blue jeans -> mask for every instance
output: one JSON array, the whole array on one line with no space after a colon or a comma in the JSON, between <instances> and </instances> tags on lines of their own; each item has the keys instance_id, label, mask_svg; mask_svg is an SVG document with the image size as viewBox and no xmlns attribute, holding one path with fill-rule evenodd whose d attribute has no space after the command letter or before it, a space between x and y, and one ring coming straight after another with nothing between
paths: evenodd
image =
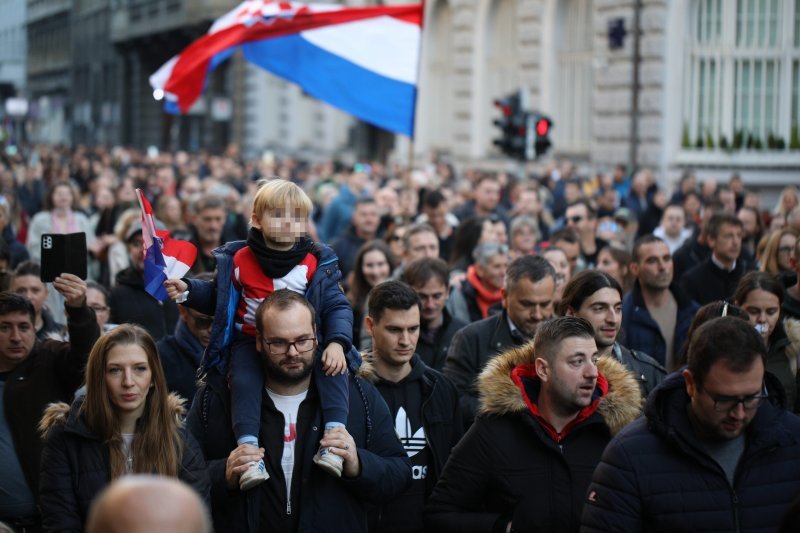
<instances>
[{"instance_id":1,"label":"blue jeans","mask_svg":"<svg viewBox=\"0 0 800 533\"><path fill-rule=\"evenodd\" d=\"M231 391L231 401L233 428L236 440L245 435L258 436L261 417L261 404L265 383L262 356L256 349L255 339L245 334L239 333L235 336L231 349L231 358L229 368L229 379ZM337 424L346 425L349 409L349 386L347 374L342 375L326 376L322 367L321 353L314 355L312 375L319 394L324 425Z\"/></svg>"}]
</instances>

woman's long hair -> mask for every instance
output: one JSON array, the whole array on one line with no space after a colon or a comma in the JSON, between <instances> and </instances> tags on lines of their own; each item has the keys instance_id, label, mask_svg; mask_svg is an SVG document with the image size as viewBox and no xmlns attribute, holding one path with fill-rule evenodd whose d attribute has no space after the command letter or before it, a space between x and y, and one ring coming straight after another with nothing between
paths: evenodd
<instances>
[{"instance_id":1,"label":"woman's long hair","mask_svg":"<svg viewBox=\"0 0 800 533\"><path fill-rule=\"evenodd\" d=\"M183 450L183 441L180 434L181 423L175 405L170 400L165 377L154 340L145 330L138 326L123 324L102 336L95 344L89 356L85 372L86 396L81 408L84 414L89 429L101 437L109 447L111 472L111 478L115 479L126 473L119 419L106 386L106 369L109 351L115 346L134 345L141 347L146 352L151 375L151 387L146 399L144 411L136 423L135 434L131 448L133 471L137 473L155 474L176 477L180 468Z\"/></svg>"},{"instance_id":2,"label":"woman's long hair","mask_svg":"<svg viewBox=\"0 0 800 533\"><path fill-rule=\"evenodd\" d=\"M390 277L396 266L396 260L388 245L381 240L377 239L365 243L360 247L355 258L351 279L348 290L347 297L351 304L354 310L360 310L366 301L368 293L372 289L363 273L363 268L364 256L371 251L379 251L384 254L389 266L389 271Z\"/></svg>"},{"instance_id":3,"label":"woman's long hair","mask_svg":"<svg viewBox=\"0 0 800 533\"><path fill-rule=\"evenodd\" d=\"M780 229L769 234L761 259L761 264L760 271L775 275L779 274L783 271L779 268L778 258L780 242L784 235L791 235L798 237L797 232L790 228Z\"/></svg>"}]
</instances>

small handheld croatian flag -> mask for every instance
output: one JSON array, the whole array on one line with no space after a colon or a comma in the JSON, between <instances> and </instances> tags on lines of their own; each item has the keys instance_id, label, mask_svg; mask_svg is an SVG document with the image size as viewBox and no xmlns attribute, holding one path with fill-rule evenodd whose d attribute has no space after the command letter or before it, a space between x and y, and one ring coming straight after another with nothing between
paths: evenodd
<instances>
[{"instance_id":1,"label":"small handheld croatian flag","mask_svg":"<svg viewBox=\"0 0 800 533\"><path fill-rule=\"evenodd\" d=\"M387 130L413 137L415 105L419 73L418 68L422 38L423 4L356 7L334 4L263 0L247 0L214 22L208 32L166 63L148 79L155 92L165 99L165 111L186 113L201 95L210 72L240 47L247 61L300 86L307 93L367 122Z\"/></svg>"},{"instance_id":2,"label":"small handheld croatian flag","mask_svg":"<svg viewBox=\"0 0 800 533\"><path fill-rule=\"evenodd\" d=\"M168 297L163 283L168 279L179 279L186 275L193 265L197 256L197 249L193 244L187 241L169 238L169 232L156 229L152 207L140 189L136 189L142 213L142 234L144 249L144 279L146 292L160 301L165 301Z\"/></svg>"}]
</instances>

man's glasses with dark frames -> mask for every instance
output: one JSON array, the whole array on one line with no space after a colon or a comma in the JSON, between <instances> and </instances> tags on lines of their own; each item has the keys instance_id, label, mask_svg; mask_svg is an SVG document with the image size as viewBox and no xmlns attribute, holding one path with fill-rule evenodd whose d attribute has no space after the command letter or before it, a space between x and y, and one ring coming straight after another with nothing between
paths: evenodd
<instances>
[{"instance_id":1,"label":"man's glasses with dark frames","mask_svg":"<svg viewBox=\"0 0 800 533\"><path fill-rule=\"evenodd\" d=\"M275 355L284 355L288 353L289 349L293 346L298 353L305 353L314 349L316 345L316 338L305 338L296 340L292 342L282 340L268 341L262 338L263 345L266 345L269 352Z\"/></svg>"},{"instance_id":2,"label":"man's glasses with dark frames","mask_svg":"<svg viewBox=\"0 0 800 533\"><path fill-rule=\"evenodd\" d=\"M766 390L762 390L762 393L754 395L741 397L718 395L713 395L704 391L714 403L714 409L718 412L728 412L736 408L741 403L745 410L752 410L758 408L767 397Z\"/></svg>"}]
</instances>

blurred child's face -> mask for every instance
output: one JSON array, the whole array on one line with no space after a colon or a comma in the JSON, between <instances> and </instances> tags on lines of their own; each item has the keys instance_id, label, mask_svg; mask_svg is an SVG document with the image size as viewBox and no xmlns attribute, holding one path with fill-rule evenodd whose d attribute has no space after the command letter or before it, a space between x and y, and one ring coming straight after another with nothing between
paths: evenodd
<instances>
[{"instance_id":1,"label":"blurred child's face","mask_svg":"<svg viewBox=\"0 0 800 533\"><path fill-rule=\"evenodd\" d=\"M253 213L251 220L253 226L261 231L269 247L290 247L298 240L305 236L307 231L307 218L300 209L287 203L284 207L268 209L262 213L260 217Z\"/></svg>"}]
</instances>

